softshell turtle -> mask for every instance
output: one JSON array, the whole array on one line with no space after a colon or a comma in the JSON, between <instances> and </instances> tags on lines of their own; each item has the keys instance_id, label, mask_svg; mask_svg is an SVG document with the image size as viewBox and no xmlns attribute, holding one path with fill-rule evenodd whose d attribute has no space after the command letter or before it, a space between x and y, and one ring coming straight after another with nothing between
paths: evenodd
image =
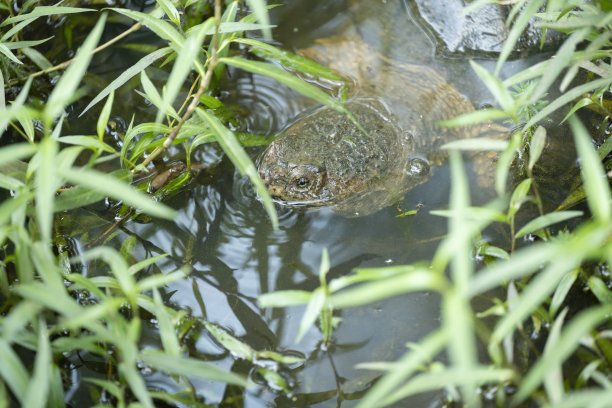
<instances>
[{"instance_id":1,"label":"softshell turtle","mask_svg":"<svg viewBox=\"0 0 612 408\"><path fill-rule=\"evenodd\" d=\"M333 210L342 215L352 217L370 214L397 202L409 190L429 178L430 165L438 164L444 156L439 147L448 141L478 136L505 135L509 130L495 124L484 124L458 128L440 128L435 123L475 110L470 102L430 67L390 61L357 38L333 38L319 41L315 46L303 52L309 57L329 67L348 79L352 89L346 107L365 131L360 130L348 116L327 107L320 107L299 118L268 146L258 160L259 173L274 200L279 204L298 207L332 206Z\"/></svg>"}]
</instances>

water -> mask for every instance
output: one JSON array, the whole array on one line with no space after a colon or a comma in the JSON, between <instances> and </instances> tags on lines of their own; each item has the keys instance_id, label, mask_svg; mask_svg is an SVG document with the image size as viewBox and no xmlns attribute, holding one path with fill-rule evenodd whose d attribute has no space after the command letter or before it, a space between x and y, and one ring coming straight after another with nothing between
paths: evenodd
<instances>
[{"instance_id":1,"label":"water","mask_svg":"<svg viewBox=\"0 0 612 408\"><path fill-rule=\"evenodd\" d=\"M293 396L289 397L263 386L245 392L244 407L352 407L378 373L354 368L356 363L370 361L392 361L405 352L405 343L418 341L439 326L439 298L433 293L418 293L400 296L366 306L335 312L342 320L327 351L322 346L320 332L313 327L299 344L294 341L304 308L263 309L258 306L257 296L277 290L297 289L311 291L319 285L318 271L322 249L328 249L331 261L329 279L349 274L353 269L404 264L431 259L441 239L446 233L446 220L429 214L431 210L446 208L450 183L447 165L437 166L428 182L410 191L402 202L366 217L346 219L325 210L302 213L287 211L280 213L280 228L274 231L261 204L253 192L247 179L240 177L216 147L211 145L197 151L193 160L210 166L189 188L166 202L180 212L176 220L129 224L110 241L118 246L129 236L137 238L130 254L137 260L163 253L171 254L158 265L162 272L169 272L188 263L192 271L188 277L164 288L163 296L167 304L217 324L257 350L275 350L306 357L305 364L280 368L280 373L292 384ZM287 5L273 10L273 19L278 26L275 39L282 47L290 49L307 48L315 39L338 35L358 35L393 60L433 65L478 107L494 102L464 59L445 59L436 54L436 44L415 21L411 9L399 0L377 2L378 13L367 13L360 2L288 1ZM310 107L312 103L270 79L233 70L230 78L225 84L224 103L243 113L239 130L271 135L278 133L299 113ZM194 343L192 352L203 356L222 367L248 373L252 368L228 354L203 329ZM197 392L211 404L219 403L225 391L223 384L201 382L196 384ZM401 406L437 406L441 394L432 393L415 397L403 402ZM150 385L168 390L179 389L171 379L151 374L147 379ZM482 190L471 180L474 203L482 203L492 196L491 190ZM503 75L507 75L533 62L528 59L509 63ZM157 333L151 328L144 343L158 344ZM417 215L397 218L398 213L419 208ZM478 62L492 71L495 61L483 59ZM252 149L248 152L255 158L262 149ZM502 241L504 237L492 234L492 241ZM102 226L90 234L102 233L107 226ZM127 123L128 117L117 120ZM465 170L472 171L468 162Z\"/></svg>"}]
</instances>

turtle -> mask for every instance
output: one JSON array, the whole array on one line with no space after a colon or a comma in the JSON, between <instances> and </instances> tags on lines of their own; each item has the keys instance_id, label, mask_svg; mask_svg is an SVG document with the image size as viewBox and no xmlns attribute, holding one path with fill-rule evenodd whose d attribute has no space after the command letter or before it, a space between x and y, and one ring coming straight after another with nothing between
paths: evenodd
<instances>
[{"instance_id":1,"label":"turtle","mask_svg":"<svg viewBox=\"0 0 612 408\"><path fill-rule=\"evenodd\" d=\"M302 54L332 69L346 79L351 89L344 106L352 115L344 114L326 106L318 107L299 116L265 149L257 160L258 172L274 201L281 206L308 208L327 206L342 216L355 217L369 215L397 202L411 189L427 180L433 166L440 164L447 157L440 147L449 141L479 136L499 138L507 137L509 129L495 123L485 123L456 128L441 128L436 123L476 110L471 102L445 80L441 74L429 66L393 61L381 55L365 42L353 37L332 37L319 40Z\"/></svg>"}]
</instances>

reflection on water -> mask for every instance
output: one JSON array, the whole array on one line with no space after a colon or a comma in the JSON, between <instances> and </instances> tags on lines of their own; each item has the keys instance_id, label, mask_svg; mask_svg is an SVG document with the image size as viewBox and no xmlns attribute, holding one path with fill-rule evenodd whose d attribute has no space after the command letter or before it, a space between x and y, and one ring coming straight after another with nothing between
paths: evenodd
<instances>
[{"instance_id":1,"label":"reflection on water","mask_svg":"<svg viewBox=\"0 0 612 408\"><path fill-rule=\"evenodd\" d=\"M304 307L262 310L257 303L257 296L272 291L290 289L313 290L318 286L318 271L322 248L328 248L331 260L330 278L346 275L356 268L401 264L430 259L446 229L446 220L429 214L430 210L447 207L449 184L448 169L443 165L436 167L427 183L413 189L397 207L388 207L372 215L355 219L342 218L326 210L304 213L285 211L280 214L280 228L275 232L248 181L236 174L226 158L217 164L218 150L209 146L194 159L217 166L214 178L202 176L188 189L167 202L180 212L175 222L159 221L143 224L132 223L112 240L119 245L129 234L138 238L139 244L131 255L138 259L167 252L170 256L158 264L165 273L187 264L193 269L189 276L166 287L163 296L168 304L219 325L257 350L275 350L305 356L305 364L280 369L281 374L293 385L295 396L289 397L264 387L246 391L244 406L318 407L353 406L361 393L379 373L355 369L355 364L367 361L392 361L403 353L407 342L417 341L437 327L439 322L439 298L431 293L419 293L396 297L364 307L338 311L337 316L343 319L328 350L322 349L319 330L311 329L299 344L294 342ZM459 59L435 61L432 42L414 22L402 0L389 0L382 2L288 2L287 6L274 9L278 39L287 48L304 48L317 38L346 33L357 34L390 58L406 62L432 64L477 105L494 102L469 69L467 61ZM259 134L276 134L312 103L267 78L232 71L224 103L239 106L244 113L240 129ZM227 353L203 329L194 339L192 352L225 368L248 374L252 368ZM226 387L218 383L195 382L197 392L214 405L222 400ZM151 386L178 391L181 387L171 379L152 374L148 379ZM428 406L439 400L439 395L424 395L407 401L402 406ZM396 219L397 212L420 208L417 215ZM475 203L491 195L474 188ZM157 343L157 332L151 329L145 342ZM521 70L521 62L510 64L510 69ZM367 3L375 3L376 13L368 11ZM479 61L490 69L494 61ZM253 158L260 151L251 150Z\"/></svg>"}]
</instances>

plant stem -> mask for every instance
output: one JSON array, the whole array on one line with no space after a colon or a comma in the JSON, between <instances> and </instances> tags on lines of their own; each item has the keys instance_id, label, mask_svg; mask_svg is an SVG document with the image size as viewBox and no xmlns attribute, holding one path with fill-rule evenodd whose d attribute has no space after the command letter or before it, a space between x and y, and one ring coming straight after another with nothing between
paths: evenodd
<instances>
[{"instance_id":1,"label":"plant stem","mask_svg":"<svg viewBox=\"0 0 612 408\"><path fill-rule=\"evenodd\" d=\"M211 55L205 75L201 82L198 90L192 99L187 109L176 126L172 130L164 142L163 145L157 148L143 161L142 165L145 167L162 152L171 146L178 133L185 122L193 113L199 104L199 100L202 95L209 87L217 63L218 37L218 33L221 20L221 0L215 0L215 32L212 39Z\"/></svg>"}]
</instances>

